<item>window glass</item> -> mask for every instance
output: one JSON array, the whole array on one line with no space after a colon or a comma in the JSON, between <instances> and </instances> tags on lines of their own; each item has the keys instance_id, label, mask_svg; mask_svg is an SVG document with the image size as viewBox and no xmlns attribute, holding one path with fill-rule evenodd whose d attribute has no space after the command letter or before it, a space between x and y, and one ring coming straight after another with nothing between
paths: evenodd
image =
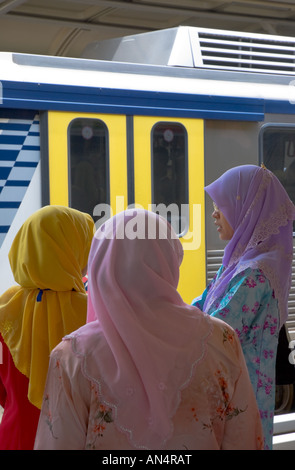
<instances>
[{"instance_id":1,"label":"window glass","mask_svg":"<svg viewBox=\"0 0 295 470\"><path fill-rule=\"evenodd\" d=\"M95 221L100 217L94 216L94 208L99 204L109 204L109 188L108 165L108 131L106 125L101 121L97 119L79 118L72 121L69 126L69 143L70 173L69 177L70 181L69 187L70 197L70 206L90 214Z\"/></svg>"},{"instance_id":2,"label":"window glass","mask_svg":"<svg viewBox=\"0 0 295 470\"><path fill-rule=\"evenodd\" d=\"M263 133L263 162L267 168L275 174L284 186L293 202L295 203L295 127L278 127L268 126Z\"/></svg>"},{"instance_id":3,"label":"window glass","mask_svg":"<svg viewBox=\"0 0 295 470\"><path fill-rule=\"evenodd\" d=\"M188 182L187 173L187 132L183 125L176 123L165 122L156 124L152 130L152 201L154 206L154 210L167 218L179 235L184 234L188 227L188 190L187 186Z\"/></svg>"},{"instance_id":4,"label":"window glass","mask_svg":"<svg viewBox=\"0 0 295 470\"><path fill-rule=\"evenodd\" d=\"M265 166L276 175L285 188L291 200L295 203L295 126L275 126L271 125L263 128L262 139L262 160Z\"/></svg>"}]
</instances>

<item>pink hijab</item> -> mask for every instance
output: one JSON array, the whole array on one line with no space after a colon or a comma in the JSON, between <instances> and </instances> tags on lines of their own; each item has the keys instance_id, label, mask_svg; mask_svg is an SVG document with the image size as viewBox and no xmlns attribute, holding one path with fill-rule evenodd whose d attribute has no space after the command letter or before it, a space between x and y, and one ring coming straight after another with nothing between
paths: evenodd
<instances>
[{"instance_id":1,"label":"pink hijab","mask_svg":"<svg viewBox=\"0 0 295 470\"><path fill-rule=\"evenodd\" d=\"M134 447L149 449L161 449L173 432L172 419L180 403L182 389L188 386L196 367L205 356L207 341L211 333L210 317L194 307L185 304L177 291L179 269L183 256L182 246L170 225L155 213L137 209L130 209L111 218L97 231L93 241L88 264L89 288L88 323L70 336L75 354L84 357L82 369L84 375L97 385L102 403L112 408L115 424L128 438Z\"/></svg>"},{"instance_id":2,"label":"pink hijab","mask_svg":"<svg viewBox=\"0 0 295 470\"><path fill-rule=\"evenodd\" d=\"M291 282L293 247L292 225L295 218L295 208L282 185L273 173L264 168L252 165L244 165L230 169L214 182L205 188L206 191L224 215L234 230L234 235L225 248L223 260L224 271L213 287L208 293L204 307L204 311L208 312L212 304L225 290L231 279L246 268L261 269L268 279L277 299L280 313L281 325L285 323L288 315L288 298Z\"/></svg>"}]
</instances>

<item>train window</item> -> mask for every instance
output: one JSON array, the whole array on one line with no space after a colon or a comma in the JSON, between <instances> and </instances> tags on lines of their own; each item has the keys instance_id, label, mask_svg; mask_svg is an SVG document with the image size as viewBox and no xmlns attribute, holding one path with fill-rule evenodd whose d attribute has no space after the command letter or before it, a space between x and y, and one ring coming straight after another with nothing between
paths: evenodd
<instances>
[{"instance_id":1,"label":"train window","mask_svg":"<svg viewBox=\"0 0 295 470\"><path fill-rule=\"evenodd\" d=\"M291 200L295 203L295 125L278 125L270 124L263 127L260 137L260 152L261 162L276 175L286 190ZM295 233L295 221L292 228Z\"/></svg>"},{"instance_id":2,"label":"train window","mask_svg":"<svg viewBox=\"0 0 295 470\"><path fill-rule=\"evenodd\" d=\"M177 123L165 122L159 122L153 127L151 135L152 143L152 201L154 210L168 219L177 233L181 236L185 233L188 228L188 183L187 132L183 125Z\"/></svg>"},{"instance_id":3,"label":"train window","mask_svg":"<svg viewBox=\"0 0 295 470\"><path fill-rule=\"evenodd\" d=\"M68 133L69 145L69 158L70 162L69 169L69 193L70 206L90 214L96 222L97 217L94 216L94 208L99 204L109 204L108 139L108 130L104 122L98 119L84 118L76 118L69 125Z\"/></svg>"},{"instance_id":4,"label":"train window","mask_svg":"<svg viewBox=\"0 0 295 470\"><path fill-rule=\"evenodd\" d=\"M295 126L286 126L268 125L263 128L262 139L262 151L261 155L263 164L276 175L285 188L291 200L295 203Z\"/></svg>"}]
</instances>

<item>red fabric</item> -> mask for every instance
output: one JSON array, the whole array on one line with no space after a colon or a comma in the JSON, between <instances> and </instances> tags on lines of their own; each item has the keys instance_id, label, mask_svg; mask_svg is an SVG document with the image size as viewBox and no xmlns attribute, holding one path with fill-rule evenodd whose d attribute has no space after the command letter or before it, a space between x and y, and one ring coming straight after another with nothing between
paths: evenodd
<instances>
[{"instance_id":1,"label":"red fabric","mask_svg":"<svg viewBox=\"0 0 295 470\"><path fill-rule=\"evenodd\" d=\"M40 410L30 403L27 397L29 379L21 373L15 366L11 354L0 334L0 403L4 410L3 416L0 425L0 450L29 450L33 449L36 432L39 418Z\"/></svg>"}]
</instances>

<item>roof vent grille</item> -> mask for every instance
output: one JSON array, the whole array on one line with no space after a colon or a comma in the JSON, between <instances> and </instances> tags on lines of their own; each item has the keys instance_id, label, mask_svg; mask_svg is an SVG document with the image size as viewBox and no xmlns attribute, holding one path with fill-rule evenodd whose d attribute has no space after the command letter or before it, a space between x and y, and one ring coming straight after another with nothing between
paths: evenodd
<instances>
[{"instance_id":1,"label":"roof vent grille","mask_svg":"<svg viewBox=\"0 0 295 470\"><path fill-rule=\"evenodd\" d=\"M198 38L202 62L202 65L210 68L239 70L260 72L283 73L289 74L295 72L295 40L293 41L288 38L270 38L262 37L262 35L237 35L212 32L202 32L198 30Z\"/></svg>"}]
</instances>

